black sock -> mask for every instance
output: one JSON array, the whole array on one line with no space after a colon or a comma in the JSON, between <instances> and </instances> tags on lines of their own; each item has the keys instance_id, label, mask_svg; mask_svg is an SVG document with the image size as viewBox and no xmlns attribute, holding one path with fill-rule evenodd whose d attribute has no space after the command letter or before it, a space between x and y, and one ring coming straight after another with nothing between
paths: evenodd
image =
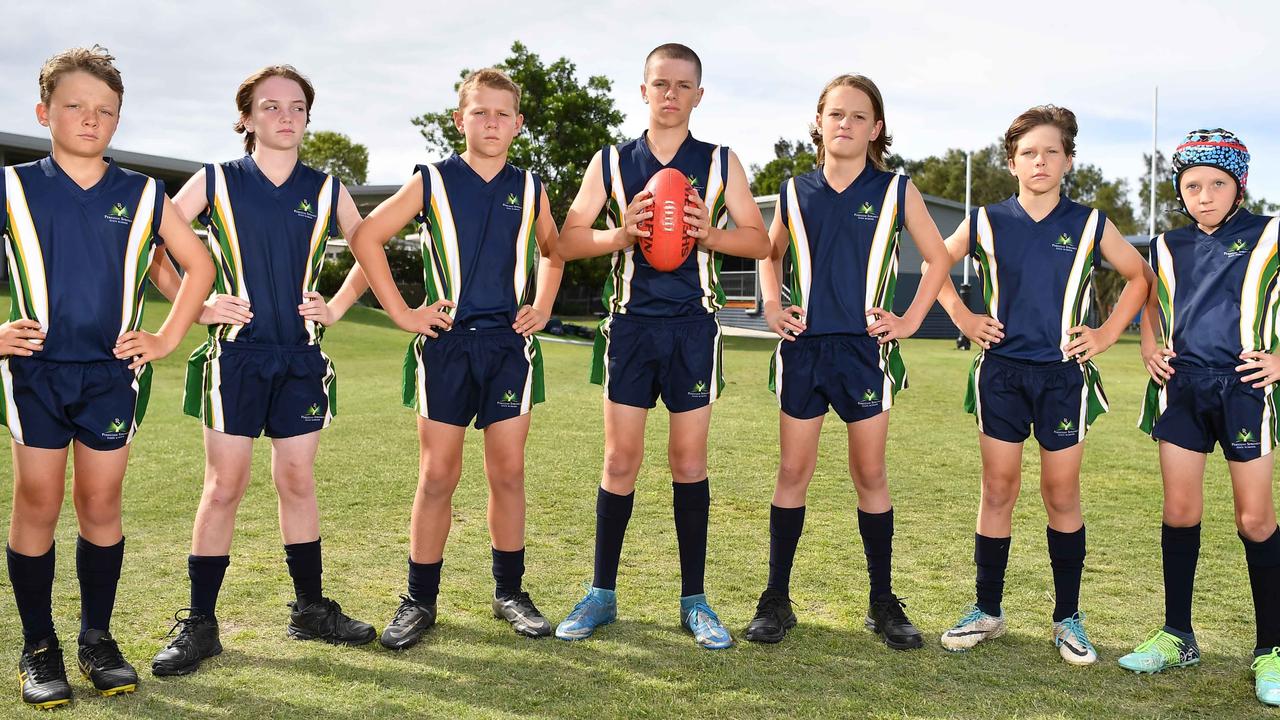
<instances>
[{"instance_id":1,"label":"black sock","mask_svg":"<svg viewBox=\"0 0 1280 720\"><path fill-rule=\"evenodd\" d=\"M708 479L694 483L673 483L673 500L674 518L678 543L682 584L681 597L703 594L708 532L710 496Z\"/></svg>"},{"instance_id":2,"label":"black sock","mask_svg":"<svg viewBox=\"0 0 1280 720\"><path fill-rule=\"evenodd\" d=\"M768 588L789 596L789 584L794 557L798 542L802 534L805 514L805 506L794 508L782 508L771 504L770 511L770 536Z\"/></svg>"},{"instance_id":3,"label":"black sock","mask_svg":"<svg viewBox=\"0 0 1280 720\"><path fill-rule=\"evenodd\" d=\"M522 579L525 568L524 564L525 552L524 548L514 551L501 551L491 547L492 559L492 572L495 582L495 596L504 599L508 599L520 593L522 589Z\"/></svg>"},{"instance_id":4,"label":"black sock","mask_svg":"<svg viewBox=\"0 0 1280 720\"><path fill-rule=\"evenodd\" d=\"M217 556L206 556L188 555L188 573L191 585L190 594L190 605L193 614L214 617L218 597L230 559L229 555Z\"/></svg>"},{"instance_id":5,"label":"black sock","mask_svg":"<svg viewBox=\"0 0 1280 720\"><path fill-rule=\"evenodd\" d=\"M871 600L891 592L891 575L892 541L894 530L894 521L893 508L883 513L868 513L858 508L857 515L859 531L863 541L869 579L869 595Z\"/></svg>"},{"instance_id":6,"label":"black sock","mask_svg":"<svg viewBox=\"0 0 1280 720\"><path fill-rule=\"evenodd\" d=\"M416 602L423 605L435 605L438 596L443 560L432 563L416 563L410 558L409 562L408 585L409 596Z\"/></svg>"},{"instance_id":7,"label":"black sock","mask_svg":"<svg viewBox=\"0 0 1280 720\"><path fill-rule=\"evenodd\" d=\"M1280 646L1280 527L1265 540L1256 543L1240 535L1244 544L1255 611L1256 629L1256 648L1264 651Z\"/></svg>"},{"instance_id":8,"label":"black sock","mask_svg":"<svg viewBox=\"0 0 1280 720\"><path fill-rule=\"evenodd\" d=\"M17 553L10 546L6 549L8 572L21 622L25 645L30 646L55 634L51 606L51 598L55 567L55 548L52 544L45 554L38 556L28 556Z\"/></svg>"},{"instance_id":9,"label":"black sock","mask_svg":"<svg viewBox=\"0 0 1280 720\"><path fill-rule=\"evenodd\" d=\"M632 513L635 492L625 495L613 494L600 487L597 494L595 550L593 587L615 591L620 556L626 529Z\"/></svg>"},{"instance_id":10,"label":"black sock","mask_svg":"<svg viewBox=\"0 0 1280 720\"><path fill-rule=\"evenodd\" d=\"M1201 524L1188 527L1174 527L1162 523L1161 542L1165 604L1165 625L1190 635L1193 631L1191 618L1194 581L1200 548Z\"/></svg>"},{"instance_id":11,"label":"black sock","mask_svg":"<svg viewBox=\"0 0 1280 720\"><path fill-rule=\"evenodd\" d=\"M296 598L295 608L301 610L313 603L320 601L323 597L322 584L322 562L321 539L311 542L288 544L284 546L286 561L294 586Z\"/></svg>"},{"instance_id":12,"label":"black sock","mask_svg":"<svg viewBox=\"0 0 1280 720\"><path fill-rule=\"evenodd\" d=\"M1076 614L1079 610L1079 600L1082 573L1086 554L1086 531L1083 524L1079 530L1069 533L1057 531L1051 527L1046 527L1048 547L1055 589L1055 607L1053 611L1053 622L1059 622Z\"/></svg>"},{"instance_id":13,"label":"black sock","mask_svg":"<svg viewBox=\"0 0 1280 720\"><path fill-rule=\"evenodd\" d=\"M81 640L89 629L94 629L108 633L121 571L124 551L124 538L112 546L97 546L83 537L77 537L76 564L81 596Z\"/></svg>"},{"instance_id":14,"label":"black sock","mask_svg":"<svg viewBox=\"0 0 1280 720\"><path fill-rule=\"evenodd\" d=\"M976 585L977 606L984 613L994 616L1000 616L1005 574L1007 568L1011 537L999 538L988 537L980 534L975 534L975 562L977 566Z\"/></svg>"}]
</instances>

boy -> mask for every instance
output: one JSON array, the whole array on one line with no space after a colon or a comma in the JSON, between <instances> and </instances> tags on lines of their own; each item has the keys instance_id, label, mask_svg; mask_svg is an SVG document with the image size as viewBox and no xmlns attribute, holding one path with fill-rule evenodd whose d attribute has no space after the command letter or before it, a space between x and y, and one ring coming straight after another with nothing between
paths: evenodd
<instances>
[{"instance_id":1,"label":"boy","mask_svg":"<svg viewBox=\"0 0 1280 720\"><path fill-rule=\"evenodd\" d=\"M1238 533L1244 547L1254 604L1256 635L1253 666L1256 698L1267 705L1280 705L1280 542L1271 488L1278 426L1273 389L1280 376L1276 316L1280 301L1280 284L1277 280L1277 236L1280 219L1252 214L1242 207L1248 175L1249 151L1233 133L1220 129L1192 131L1173 153L1174 186L1182 208L1195 223L1161 234L1151 244L1150 262L1158 277L1142 322L1142 352L1151 377L1140 427L1158 441L1165 498L1161 539L1165 596L1165 624L1118 663L1133 672L1150 673L1199 663L1201 654L1190 622L1194 579L1199 552L1205 464L1216 443L1221 445L1231 477Z\"/></svg>"},{"instance_id":2,"label":"boy","mask_svg":"<svg viewBox=\"0 0 1280 720\"><path fill-rule=\"evenodd\" d=\"M203 421L206 457L204 487L194 524L188 565L190 603L186 617L174 616L182 631L151 662L154 675L183 675L196 671L202 660L222 652L215 606L229 562L236 512L250 480L254 439L264 432L272 441L272 477L278 493L281 534L295 595L286 631L289 637L361 645L377 636L372 626L351 618L323 594L321 545L314 467L320 434L336 413L336 371L319 345L325 328L339 319L366 288L359 266L353 266L343 287L328 304L316 291L327 239L339 229L349 238L360 222L359 211L340 180L301 164L298 155L316 94L310 82L289 65L263 67L242 82L236 94L238 132L244 133L245 156L234 161L207 165L190 178L174 200L185 219L197 218L209 228L209 246L219 268L215 293L206 303L199 322L209 326L209 338L189 358L184 412ZM157 265L157 285L167 294L176 283L176 272L166 263Z\"/></svg>"},{"instance_id":3,"label":"boy","mask_svg":"<svg viewBox=\"0 0 1280 720\"><path fill-rule=\"evenodd\" d=\"M398 650L414 645L436 620L440 576L451 517L451 497L460 479L465 429L472 420L485 434L485 471L490 487L489 516L495 589L492 608L495 618L506 620L517 634L532 637L550 635L551 627L522 588L525 553L524 449L533 405L543 401L542 357L535 333L546 325L564 267L555 253L556 231L545 189L537 176L507 163L508 148L521 127L520 89L505 73L487 68L471 74L459 87L459 105L452 118L466 140L465 152L438 163L418 166L411 180L369 215L350 244L382 306L399 327L417 334L405 360L404 403L418 412L420 475L411 518L408 590L380 640L385 647ZM420 221L428 306L410 309L397 289L381 247L417 215ZM528 304L536 271L536 297Z\"/></svg>"},{"instance_id":4,"label":"boy","mask_svg":"<svg viewBox=\"0 0 1280 720\"><path fill-rule=\"evenodd\" d=\"M1073 665L1092 665L1098 658L1085 630L1078 602L1086 548L1086 535L1080 497L1080 471L1087 429L1108 409L1099 374L1091 359L1112 346L1141 306L1148 287L1141 257L1100 210L1076 203L1062 194L1063 177L1072 169L1078 126L1073 112L1049 105L1032 107L1015 118L1004 135L1008 169L1018 180L1018 195L973 211L946 242L952 262L972 254L981 279L986 313L978 316L964 307L949 280L945 280L939 300L958 327L984 350L973 361L965 408L976 416L983 467L982 490L975 537L976 601L940 640L947 651L963 651L1004 634L1007 625L1001 606L1011 538L1012 513L1019 493L1024 442L1033 435L1041 450L1041 493L1048 518L1046 536L1055 593L1051 635L1062 660ZM1105 257L1127 281L1110 316L1097 329L1086 325L1092 291L1092 274Z\"/></svg>"},{"instance_id":5,"label":"boy","mask_svg":"<svg viewBox=\"0 0 1280 720\"><path fill-rule=\"evenodd\" d=\"M120 74L105 48L71 48L47 60L41 70L37 120L51 131L52 153L42 160L5 169L0 185L0 227L4 228L11 273L11 320L0 328L0 417L13 437L14 501L6 559L25 641L18 667L23 701L42 709L67 704L72 696L50 610L55 556L53 537L63 497L68 448L74 443L73 493L80 533L75 554L82 606L78 658L80 669L104 696L134 691L139 678L108 631L125 548L121 520L121 489L131 444L147 405L151 375L149 363L172 352L198 314L213 279L213 266L196 236L165 196L161 182L121 168L103 155L117 127L124 88ZM160 239L187 270L168 317L155 335L140 329L147 270Z\"/></svg>"},{"instance_id":6,"label":"boy","mask_svg":"<svg viewBox=\"0 0 1280 720\"><path fill-rule=\"evenodd\" d=\"M557 636L568 641L585 638L616 618L616 577L624 534L631 515L648 411L660 395L670 414L669 457L682 580L680 620L703 648L716 649L732 646L731 637L707 602L703 585L710 498L707 470L707 443L712 403L724 389L720 363L720 330L715 314L725 300L718 281L719 253L764 259L771 247L740 162L728 148L694 140L689 131L689 116L702 98L700 59L689 47L672 43L655 48L646 59L642 97L649 107L649 128L641 137L616 147L606 147L592 158L564 224L560 253L567 259L613 254L603 299L610 315L599 326L591 381L604 386L605 460L597 501L594 579L587 595L557 628ZM637 225L652 217L652 196L642 190L652 175L666 166L681 170L698 192L684 217L698 246L678 269L668 273L656 271L635 248L636 239L649 235ZM607 207L607 231L591 229L602 208ZM730 216L737 228L724 229Z\"/></svg>"}]
</instances>

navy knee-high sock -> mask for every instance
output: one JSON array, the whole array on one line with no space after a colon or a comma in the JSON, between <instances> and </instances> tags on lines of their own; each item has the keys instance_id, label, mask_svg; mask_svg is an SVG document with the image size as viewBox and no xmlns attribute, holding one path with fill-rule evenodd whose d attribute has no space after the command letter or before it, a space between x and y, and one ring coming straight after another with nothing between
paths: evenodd
<instances>
[{"instance_id":1,"label":"navy knee-high sock","mask_svg":"<svg viewBox=\"0 0 1280 720\"><path fill-rule=\"evenodd\" d=\"M80 536L77 541L76 564L81 596L81 638L90 628L108 633L122 566L125 543L124 538L112 546L98 546Z\"/></svg>"},{"instance_id":2,"label":"navy knee-high sock","mask_svg":"<svg viewBox=\"0 0 1280 720\"><path fill-rule=\"evenodd\" d=\"M858 508L857 515L859 530L863 541L869 579L869 598L873 601L878 597L891 592L892 539L894 532L894 519L893 508L883 513L868 513Z\"/></svg>"},{"instance_id":3,"label":"navy knee-high sock","mask_svg":"<svg viewBox=\"0 0 1280 720\"><path fill-rule=\"evenodd\" d=\"M423 605L432 605L436 603L439 590L443 559L434 563L418 563L409 558L408 587L409 596L416 602Z\"/></svg>"},{"instance_id":4,"label":"navy knee-high sock","mask_svg":"<svg viewBox=\"0 0 1280 720\"><path fill-rule=\"evenodd\" d=\"M1245 548L1255 612L1256 628L1256 649L1267 652L1280 645L1280 529L1276 529L1265 541L1253 542L1240 535Z\"/></svg>"},{"instance_id":5,"label":"navy knee-high sock","mask_svg":"<svg viewBox=\"0 0 1280 720\"><path fill-rule=\"evenodd\" d=\"M593 586L600 589L615 590L622 546L626 531L633 509L635 493L620 495L609 492L602 487L598 489L596 511L596 525Z\"/></svg>"},{"instance_id":6,"label":"navy knee-high sock","mask_svg":"<svg viewBox=\"0 0 1280 720\"><path fill-rule=\"evenodd\" d=\"M323 566L322 561L321 539L314 541L284 545L287 566L294 585L296 600L295 608L301 610L323 598L322 581Z\"/></svg>"},{"instance_id":7,"label":"navy knee-high sock","mask_svg":"<svg viewBox=\"0 0 1280 720\"><path fill-rule=\"evenodd\" d=\"M492 565L492 572L495 582L495 596L504 599L509 599L519 594L522 590L522 580L525 569L525 548L514 551L501 551L491 547Z\"/></svg>"},{"instance_id":8,"label":"navy knee-high sock","mask_svg":"<svg viewBox=\"0 0 1280 720\"><path fill-rule=\"evenodd\" d=\"M977 567L976 585L977 607L984 612L993 616L1000 616L1005 574L1007 568L1011 537L995 538L975 534L975 563Z\"/></svg>"},{"instance_id":9,"label":"navy knee-high sock","mask_svg":"<svg viewBox=\"0 0 1280 720\"><path fill-rule=\"evenodd\" d=\"M190 606L193 614L211 617L215 616L216 603L230 560L229 555L215 556L188 555L188 573L190 581Z\"/></svg>"},{"instance_id":10,"label":"navy knee-high sock","mask_svg":"<svg viewBox=\"0 0 1280 720\"><path fill-rule=\"evenodd\" d=\"M1162 523L1161 539L1163 578L1165 597L1165 626L1188 635L1192 634L1192 601L1196 569L1200 549L1201 527L1199 523L1190 527L1174 527Z\"/></svg>"},{"instance_id":11,"label":"navy knee-high sock","mask_svg":"<svg viewBox=\"0 0 1280 720\"><path fill-rule=\"evenodd\" d=\"M1058 531L1050 527L1046 527L1048 547L1055 589L1055 607L1053 613L1053 622L1059 622L1078 613L1082 573L1086 554L1086 531L1083 524L1079 530L1068 533Z\"/></svg>"},{"instance_id":12,"label":"navy knee-high sock","mask_svg":"<svg viewBox=\"0 0 1280 720\"><path fill-rule=\"evenodd\" d=\"M21 623L25 645L30 646L55 634L51 606L52 589L55 571L55 545L51 545L47 552L39 556L27 556L16 552L10 547L6 548L8 573Z\"/></svg>"},{"instance_id":13,"label":"navy knee-high sock","mask_svg":"<svg viewBox=\"0 0 1280 720\"><path fill-rule=\"evenodd\" d=\"M682 597L704 594L704 584L710 499L708 478L696 483L673 483L673 510L680 557Z\"/></svg>"},{"instance_id":14,"label":"navy knee-high sock","mask_svg":"<svg viewBox=\"0 0 1280 720\"><path fill-rule=\"evenodd\" d=\"M789 596L789 584L795 552L802 533L806 508L802 506L795 508L782 508L771 504L770 511L770 538L768 588Z\"/></svg>"}]
</instances>

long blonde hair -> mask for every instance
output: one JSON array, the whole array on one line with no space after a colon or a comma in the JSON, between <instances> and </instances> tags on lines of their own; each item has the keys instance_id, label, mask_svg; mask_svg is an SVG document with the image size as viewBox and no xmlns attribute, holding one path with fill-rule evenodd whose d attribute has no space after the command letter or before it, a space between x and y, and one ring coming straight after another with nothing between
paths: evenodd
<instances>
[{"instance_id":1,"label":"long blonde hair","mask_svg":"<svg viewBox=\"0 0 1280 720\"><path fill-rule=\"evenodd\" d=\"M830 81L824 88L819 98L817 106L817 115L821 117L829 91L839 87L850 87L863 91L871 100L875 117L874 121L882 122L881 131L877 138L869 142L867 154L874 167L880 170L887 170L885 159L886 151L893 142L885 123L884 103L879 89L871 79L863 75L850 73L838 76ZM810 136L816 148L816 160L820 166L825 160L821 129L816 125L810 125Z\"/></svg>"}]
</instances>

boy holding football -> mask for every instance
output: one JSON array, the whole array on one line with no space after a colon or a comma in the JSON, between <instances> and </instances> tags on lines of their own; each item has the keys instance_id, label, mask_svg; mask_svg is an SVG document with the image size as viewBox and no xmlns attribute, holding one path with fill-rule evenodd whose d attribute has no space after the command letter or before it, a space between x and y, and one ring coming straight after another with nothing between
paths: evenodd
<instances>
[{"instance_id":1,"label":"boy holding football","mask_svg":"<svg viewBox=\"0 0 1280 720\"><path fill-rule=\"evenodd\" d=\"M769 253L769 242L739 159L726 147L698 141L689 132L689 117L702 98L700 59L689 47L673 43L655 48L646 59L641 95L649 108L648 130L640 137L618 146L607 146L593 157L562 229L560 252L567 259L612 255L603 298L609 315L601 322L596 340L592 382L604 385L605 458L597 497L594 577L589 591L557 629L557 636L568 641L589 637L597 627L616 620L616 577L626 527L631 516L648 412L660 396L671 415L668 451L681 570L680 619L701 647L716 649L732 646L732 638L706 600L704 582L710 497L707 469L707 442L712 404L724 389L720 359L721 338L716 313L725 300L718 281L719 253L762 259ZM696 194L690 194L684 219L697 248L672 272L656 271L635 245L650 232L641 227L653 219L653 198L643 190L650 178L662 168L675 168L687 177ZM603 208L606 212L607 230L591 228ZM730 217L737 227L725 229Z\"/></svg>"}]
</instances>

